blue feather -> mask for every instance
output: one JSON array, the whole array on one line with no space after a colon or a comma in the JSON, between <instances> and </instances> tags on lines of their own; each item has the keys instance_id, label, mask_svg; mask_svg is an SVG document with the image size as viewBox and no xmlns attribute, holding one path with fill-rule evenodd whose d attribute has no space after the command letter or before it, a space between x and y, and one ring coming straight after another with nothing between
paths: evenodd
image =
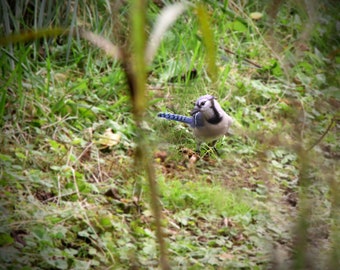
<instances>
[{"instance_id":1,"label":"blue feather","mask_svg":"<svg viewBox=\"0 0 340 270\"><path fill-rule=\"evenodd\" d=\"M172 120L188 124L192 126L194 125L194 122L192 117L188 117L176 114L166 113L159 113L157 116L161 118L164 118L168 120Z\"/></svg>"},{"instance_id":2,"label":"blue feather","mask_svg":"<svg viewBox=\"0 0 340 270\"><path fill-rule=\"evenodd\" d=\"M200 128L198 127L203 127L204 125L204 123L203 114L200 112L193 114L193 122L192 126L195 127Z\"/></svg>"}]
</instances>

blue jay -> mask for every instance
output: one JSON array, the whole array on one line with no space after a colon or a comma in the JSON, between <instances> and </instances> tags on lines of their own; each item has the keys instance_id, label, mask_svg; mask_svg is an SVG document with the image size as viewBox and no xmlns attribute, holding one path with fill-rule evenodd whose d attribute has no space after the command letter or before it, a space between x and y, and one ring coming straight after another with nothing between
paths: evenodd
<instances>
[{"instance_id":1,"label":"blue jay","mask_svg":"<svg viewBox=\"0 0 340 270\"><path fill-rule=\"evenodd\" d=\"M231 117L222 109L220 105L216 100L214 96L210 95L205 95L200 97L199 97L195 103L194 109L191 112L191 117L184 116L176 114L166 113L159 113L158 117L185 123L189 125L193 129L193 133L196 138L198 142L196 151L200 151L200 144L203 142L207 142L215 140L227 133L233 121Z\"/></svg>"}]
</instances>

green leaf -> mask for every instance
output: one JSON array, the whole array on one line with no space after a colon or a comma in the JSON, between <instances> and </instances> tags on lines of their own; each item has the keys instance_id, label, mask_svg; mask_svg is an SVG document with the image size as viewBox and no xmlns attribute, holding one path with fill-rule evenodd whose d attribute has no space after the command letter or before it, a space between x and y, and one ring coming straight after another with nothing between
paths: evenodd
<instances>
[{"instance_id":1,"label":"green leaf","mask_svg":"<svg viewBox=\"0 0 340 270\"><path fill-rule=\"evenodd\" d=\"M239 32L247 32L248 30L247 26L245 24L238 20L234 20L236 21L232 22L232 29Z\"/></svg>"},{"instance_id":2,"label":"green leaf","mask_svg":"<svg viewBox=\"0 0 340 270\"><path fill-rule=\"evenodd\" d=\"M14 239L9 235L11 234L5 233L0 233L0 245L1 247L4 246L12 244L14 241Z\"/></svg>"},{"instance_id":3,"label":"green leaf","mask_svg":"<svg viewBox=\"0 0 340 270\"><path fill-rule=\"evenodd\" d=\"M217 48L213 31L213 28L211 24L209 15L206 7L202 5L198 5L197 10L197 16L202 34L202 39L206 49L206 55L207 71L213 82L215 82L217 78L217 67L216 62Z\"/></svg>"},{"instance_id":4,"label":"green leaf","mask_svg":"<svg viewBox=\"0 0 340 270\"><path fill-rule=\"evenodd\" d=\"M109 217L101 217L99 221L101 225L105 228L109 228L113 226L112 225L111 218Z\"/></svg>"}]
</instances>

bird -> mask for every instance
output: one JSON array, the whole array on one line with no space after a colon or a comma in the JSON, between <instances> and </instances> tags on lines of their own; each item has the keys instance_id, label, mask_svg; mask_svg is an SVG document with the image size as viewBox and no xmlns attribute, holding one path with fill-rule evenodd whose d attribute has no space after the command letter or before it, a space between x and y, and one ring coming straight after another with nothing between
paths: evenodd
<instances>
[{"instance_id":1,"label":"bird","mask_svg":"<svg viewBox=\"0 0 340 270\"><path fill-rule=\"evenodd\" d=\"M204 95L199 97L196 101L190 117L182 115L169 113L165 112L158 113L158 117L180 122L188 124L193 130L193 134L197 141L196 151L200 153L200 147L202 142L208 142L215 141L219 138L227 134L229 129L233 122L232 117L227 114L222 108L214 96L210 95Z\"/></svg>"}]
</instances>

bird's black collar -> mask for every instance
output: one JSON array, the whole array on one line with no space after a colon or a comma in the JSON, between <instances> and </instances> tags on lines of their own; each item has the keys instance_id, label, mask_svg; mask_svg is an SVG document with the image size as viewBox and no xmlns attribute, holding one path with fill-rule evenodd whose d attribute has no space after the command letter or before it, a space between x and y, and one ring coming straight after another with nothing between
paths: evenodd
<instances>
[{"instance_id":1,"label":"bird's black collar","mask_svg":"<svg viewBox=\"0 0 340 270\"><path fill-rule=\"evenodd\" d=\"M223 117L218 114L219 115L216 115L213 117L207 120L207 122L209 122L211 124L217 124L221 122L223 118Z\"/></svg>"},{"instance_id":2,"label":"bird's black collar","mask_svg":"<svg viewBox=\"0 0 340 270\"><path fill-rule=\"evenodd\" d=\"M217 110L215 106L215 104L214 99L211 99L211 109L213 110L214 114L215 115L211 118L206 120L211 124L217 124L221 122L223 118Z\"/></svg>"}]
</instances>

